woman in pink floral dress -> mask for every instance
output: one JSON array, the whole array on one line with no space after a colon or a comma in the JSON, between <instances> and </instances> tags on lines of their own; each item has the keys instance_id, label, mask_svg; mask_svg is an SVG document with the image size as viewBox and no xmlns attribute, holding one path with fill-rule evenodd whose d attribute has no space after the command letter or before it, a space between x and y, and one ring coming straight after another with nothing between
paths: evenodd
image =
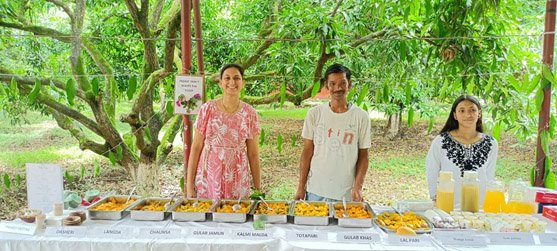
<instances>
[{"instance_id":1,"label":"woman in pink floral dress","mask_svg":"<svg viewBox=\"0 0 557 251\"><path fill-rule=\"evenodd\" d=\"M223 91L222 98L210 101L202 105L195 124L196 129L192 145L187 171L186 189L188 198L235 199L250 196L250 172L253 179L253 186L257 189L261 188L260 179L260 170L258 150L258 136L260 132L260 127L255 109L248 104L240 101L240 92L244 86L242 66L234 64L227 64L221 69L219 84Z\"/></svg>"}]
</instances>

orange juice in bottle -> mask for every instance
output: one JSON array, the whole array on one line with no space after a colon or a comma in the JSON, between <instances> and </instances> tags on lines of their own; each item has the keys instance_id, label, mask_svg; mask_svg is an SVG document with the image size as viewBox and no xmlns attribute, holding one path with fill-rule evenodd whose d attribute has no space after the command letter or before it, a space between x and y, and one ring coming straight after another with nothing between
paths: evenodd
<instances>
[{"instance_id":1,"label":"orange juice in bottle","mask_svg":"<svg viewBox=\"0 0 557 251\"><path fill-rule=\"evenodd\" d=\"M484 202L483 207L484 212L493 213L500 213L506 211L506 205L504 191L504 185L500 182L495 180L488 185Z\"/></svg>"},{"instance_id":2,"label":"orange juice in bottle","mask_svg":"<svg viewBox=\"0 0 557 251\"><path fill-rule=\"evenodd\" d=\"M448 213L452 212L454 207L454 181L452 177L452 172L448 171L440 171L439 176L438 183L436 191L436 207Z\"/></svg>"}]
</instances>

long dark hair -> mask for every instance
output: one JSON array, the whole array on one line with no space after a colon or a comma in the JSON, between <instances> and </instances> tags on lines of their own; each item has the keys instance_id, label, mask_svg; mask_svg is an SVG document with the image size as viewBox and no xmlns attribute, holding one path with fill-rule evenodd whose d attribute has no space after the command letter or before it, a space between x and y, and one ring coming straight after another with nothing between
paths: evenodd
<instances>
[{"instance_id":1,"label":"long dark hair","mask_svg":"<svg viewBox=\"0 0 557 251\"><path fill-rule=\"evenodd\" d=\"M236 68L240 73L243 79L244 74L244 70L243 67L238 64L232 63L230 63L223 66L220 71L220 75L219 79L222 79L222 75L225 73L223 72L229 68Z\"/></svg>"},{"instance_id":2,"label":"long dark hair","mask_svg":"<svg viewBox=\"0 0 557 251\"><path fill-rule=\"evenodd\" d=\"M477 121L476 126L476 131L483 133L483 128L481 112L481 105L477 99L476 97L470 95L466 95L466 94L459 97L455 100L453 104L447 120L443 128L440 133L451 131L459 128L459 126L458 121L454 118L454 114L459 103L466 100L471 102L475 104L479 110L480 111L480 115Z\"/></svg>"}]
</instances>

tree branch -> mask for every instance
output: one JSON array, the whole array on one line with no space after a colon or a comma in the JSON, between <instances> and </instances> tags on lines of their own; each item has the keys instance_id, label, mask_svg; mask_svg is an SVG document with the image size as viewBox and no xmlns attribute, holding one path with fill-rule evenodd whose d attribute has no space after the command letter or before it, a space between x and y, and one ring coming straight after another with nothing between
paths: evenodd
<instances>
[{"instance_id":1,"label":"tree branch","mask_svg":"<svg viewBox=\"0 0 557 251\"><path fill-rule=\"evenodd\" d=\"M66 116L71 118L85 126L96 134L102 137L103 133L97 123L79 112L68 107L56 101L51 97L47 94L39 93L37 100L46 105Z\"/></svg>"},{"instance_id":2,"label":"tree branch","mask_svg":"<svg viewBox=\"0 0 557 251\"><path fill-rule=\"evenodd\" d=\"M339 9L343 1L344 0L339 0L335 7L333 11L330 15L332 16L330 17L334 17L337 13L338 9Z\"/></svg>"},{"instance_id":3,"label":"tree branch","mask_svg":"<svg viewBox=\"0 0 557 251\"><path fill-rule=\"evenodd\" d=\"M57 6L63 9L66 13L70 19L71 23L73 23L75 18L73 13L69 7L64 3L58 0L47 0L47 1L52 3Z\"/></svg>"},{"instance_id":4,"label":"tree branch","mask_svg":"<svg viewBox=\"0 0 557 251\"><path fill-rule=\"evenodd\" d=\"M259 58L260 58L264 55L263 52L267 49L274 43L277 41L274 37L273 29L280 11L282 7L282 0L277 0L273 8L271 13L267 16L266 21L262 27L259 33L259 37L265 39L258 47L252 55L246 59L241 60L241 64L244 69L246 69L255 64Z\"/></svg>"},{"instance_id":5,"label":"tree branch","mask_svg":"<svg viewBox=\"0 0 557 251\"><path fill-rule=\"evenodd\" d=\"M12 77L20 84L30 85L34 85L37 78L33 78L17 76L9 76L13 74L12 72L0 67L0 73L1 73L6 75L0 75L0 81L5 81L3 82L9 83L10 80L11 82ZM58 88L62 90L66 90L66 84L60 81L53 79L38 79L41 83L41 85L48 86L51 82ZM88 101L84 92L80 90L77 90L76 96L81 99L85 101Z\"/></svg>"},{"instance_id":6,"label":"tree branch","mask_svg":"<svg viewBox=\"0 0 557 251\"><path fill-rule=\"evenodd\" d=\"M108 152L110 148L105 144L99 144L87 138L85 134L81 129L77 128L69 118L63 115L56 110L52 108L48 108L48 112L53 116L60 128L69 131L72 136L78 140L79 144L81 150L90 150L100 155L104 155L104 156L108 157Z\"/></svg>"},{"instance_id":7,"label":"tree branch","mask_svg":"<svg viewBox=\"0 0 557 251\"><path fill-rule=\"evenodd\" d=\"M170 9L165 12L165 15L160 18L160 21L157 26L156 30L154 30L153 34L156 38L165 28L167 28L169 24L172 20L176 18L180 19L181 4L181 0L174 0L171 5Z\"/></svg>"},{"instance_id":8,"label":"tree branch","mask_svg":"<svg viewBox=\"0 0 557 251\"><path fill-rule=\"evenodd\" d=\"M162 8L163 10L165 0L159 0L155 3L155 7L151 15L150 25L149 26L151 30L155 30L156 29L161 16Z\"/></svg>"},{"instance_id":9,"label":"tree branch","mask_svg":"<svg viewBox=\"0 0 557 251\"><path fill-rule=\"evenodd\" d=\"M63 33L58 31L54 29L38 26L30 25L25 25L5 22L0 19L0 26L10 28L19 29L17 30L27 31L40 36L47 36L60 41L62 42L69 43L71 42L71 35L69 34Z\"/></svg>"},{"instance_id":10,"label":"tree branch","mask_svg":"<svg viewBox=\"0 0 557 251\"><path fill-rule=\"evenodd\" d=\"M174 52L175 50L176 40L175 40L177 32L180 28L180 20L177 15L169 24L168 30L167 33L165 45L164 66L165 71L169 72L173 72ZM178 68L176 69L180 70L182 69Z\"/></svg>"}]
</instances>

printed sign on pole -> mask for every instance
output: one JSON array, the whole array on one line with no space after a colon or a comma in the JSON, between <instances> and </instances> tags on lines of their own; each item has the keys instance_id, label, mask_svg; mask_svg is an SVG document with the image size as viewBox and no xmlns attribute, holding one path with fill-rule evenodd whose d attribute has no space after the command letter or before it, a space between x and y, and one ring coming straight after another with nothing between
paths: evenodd
<instances>
[{"instance_id":1,"label":"printed sign on pole","mask_svg":"<svg viewBox=\"0 0 557 251\"><path fill-rule=\"evenodd\" d=\"M202 103L203 97L203 78L199 76L176 76L175 86L174 101L174 114L197 114Z\"/></svg>"}]
</instances>

